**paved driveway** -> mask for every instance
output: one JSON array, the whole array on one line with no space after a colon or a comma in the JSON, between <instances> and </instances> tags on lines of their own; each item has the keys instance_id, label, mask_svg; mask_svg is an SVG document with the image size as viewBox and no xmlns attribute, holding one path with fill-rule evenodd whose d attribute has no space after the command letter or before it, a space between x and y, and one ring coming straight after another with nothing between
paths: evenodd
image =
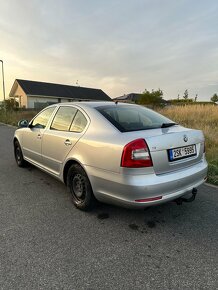
<instances>
[{"instance_id":1,"label":"paved driveway","mask_svg":"<svg viewBox=\"0 0 218 290\"><path fill-rule=\"evenodd\" d=\"M178 206L174 202L142 211L129 210L107 205L101 205L94 211L90 213L84 213L74 208L64 185L46 174L33 167L22 169L16 166L13 156L12 140L14 129L0 124L0 289L170 289L218 289L218 189L206 186L202 186L195 202Z\"/></svg>"}]
</instances>

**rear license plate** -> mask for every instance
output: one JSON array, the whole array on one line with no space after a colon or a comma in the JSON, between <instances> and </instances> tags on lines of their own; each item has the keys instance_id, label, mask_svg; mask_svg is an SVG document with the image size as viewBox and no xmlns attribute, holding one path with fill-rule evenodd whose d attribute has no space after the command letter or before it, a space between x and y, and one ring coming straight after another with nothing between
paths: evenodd
<instances>
[{"instance_id":1,"label":"rear license plate","mask_svg":"<svg viewBox=\"0 0 218 290\"><path fill-rule=\"evenodd\" d=\"M192 156L195 156L197 153L196 149L196 145L190 145L188 146L180 147L168 150L169 161L173 161L185 158Z\"/></svg>"}]
</instances>

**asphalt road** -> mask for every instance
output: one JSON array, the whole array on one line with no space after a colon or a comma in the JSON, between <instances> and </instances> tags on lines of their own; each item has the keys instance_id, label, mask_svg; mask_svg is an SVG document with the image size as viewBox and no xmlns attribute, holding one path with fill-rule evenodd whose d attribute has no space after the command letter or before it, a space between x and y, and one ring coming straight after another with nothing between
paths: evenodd
<instances>
[{"instance_id":1,"label":"asphalt road","mask_svg":"<svg viewBox=\"0 0 218 290\"><path fill-rule=\"evenodd\" d=\"M205 185L200 188L196 202L179 206L174 203L170 203L143 211L130 210L102 204L90 213L85 213L78 210L72 205L69 194L63 184L34 167L23 169L17 167L14 161L12 143L14 129L0 124L0 289L162 289L218 289L218 189L209 187Z\"/></svg>"}]
</instances>

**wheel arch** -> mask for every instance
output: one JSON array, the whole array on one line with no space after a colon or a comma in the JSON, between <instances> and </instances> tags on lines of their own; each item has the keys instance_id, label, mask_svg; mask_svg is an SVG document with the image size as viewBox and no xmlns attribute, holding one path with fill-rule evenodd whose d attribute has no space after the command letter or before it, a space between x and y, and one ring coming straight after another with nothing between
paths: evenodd
<instances>
[{"instance_id":1,"label":"wheel arch","mask_svg":"<svg viewBox=\"0 0 218 290\"><path fill-rule=\"evenodd\" d=\"M13 145L15 145L16 140L20 145L21 147L21 141L19 135L15 135L13 138Z\"/></svg>"},{"instance_id":2,"label":"wheel arch","mask_svg":"<svg viewBox=\"0 0 218 290\"><path fill-rule=\"evenodd\" d=\"M87 173L84 167L78 160L74 159L69 159L71 160L68 160L64 166L63 173L63 180L65 185L67 185L67 174L69 169L72 165L77 164L81 166L86 173L87 175Z\"/></svg>"},{"instance_id":3,"label":"wheel arch","mask_svg":"<svg viewBox=\"0 0 218 290\"><path fill-rule=\"evenodd\" d=\"M13 145L15 145L15 142L18 141L19 142L18 138L15 136L13 139Z\"/></svg>"}]
</instances>

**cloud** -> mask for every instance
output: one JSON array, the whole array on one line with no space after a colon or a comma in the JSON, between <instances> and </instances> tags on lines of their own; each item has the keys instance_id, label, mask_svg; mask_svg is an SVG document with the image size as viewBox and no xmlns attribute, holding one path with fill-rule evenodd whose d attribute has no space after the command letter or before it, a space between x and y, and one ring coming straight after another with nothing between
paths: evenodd
<instances>
[{"instance_id":1,"label":"cloud","mask_svg":"<svg viewBox=\"0 0 218 290\"><path fill-rule=\"evenodd\" d=\"M211 84L215 84L213 90L217 88L218 81L217 77L218 73L217 63L218 49L218 22L217 18L218 2L214 0L209 2L183 0L179 1L167 0L140 0L130 1L120 0L102 1L98 0L88 1L52 0L42 1L18 1L12 0L6 1L0 0L1 8L0 31L1 41L0 56L5 62L7 90L8 92L15 78L22 78L62 83L75 84L78 79L81 86L100 87L113 97L130 92L139 92L145 89L162 87L166 98L174 97L188 88L193 94L198 93L200 98L209 98L211 94Z\"/></svg>"}]
</instances>

